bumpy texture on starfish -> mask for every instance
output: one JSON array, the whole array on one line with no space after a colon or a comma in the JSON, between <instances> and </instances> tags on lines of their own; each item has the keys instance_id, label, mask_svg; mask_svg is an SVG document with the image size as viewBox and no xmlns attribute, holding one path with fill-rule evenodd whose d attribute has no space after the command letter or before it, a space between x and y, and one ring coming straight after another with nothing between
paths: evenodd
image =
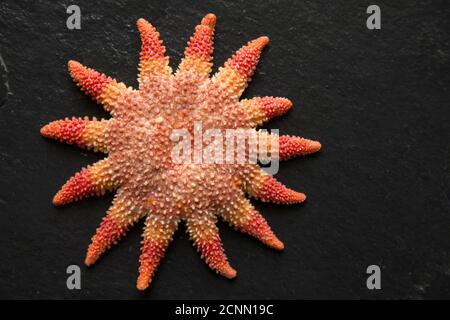
<instances>
[{"instance_id":1,"label":"bumpy texture on starfish","mask_svg":"<svg viewBox=\"0 0 450 320\"><path fill-rule=\"evenodd\" d=\"M176 142L169 138L174 129L185 128L192 133L195 121L202 121L203 128L231 129L236 128L253 128L274 117L283 115L293 104L286 98L262 97L238 101L254 72L262 50L269 41L267 37L261 37L248 43L235 53L213 77L209 77L212 66L213 36L216 18L213 14L207 14L195 29L177 71L173 74L162 42L156 29L144 19L139 19L137 25L141 35L142 45L139 68L139 90L135 90L105 75L71 60L68 65L71 76L82 90L104 106L113 116L108 120L73 118L51 122L40 130L43 136L110 154L107 158L83 169L68 180L52 200L55 205L61 205L93 195L101 195L110 190L117 190L113 203L97 230L87 251L85 263L89 267L110 247L117 242L136 221L145 217L145 227L142 244L137 288L144 291L148 286L181 219L185 221L187 230L197 249L210 268L228 278L236 277L236 273L226 258L216 224L218 215L235 228L256 238L272 248L282 250L285 246L275 235L265 220L250 203L245 194L264 201L286 204L299 203L305 200L305 195L289 189L259 168L258 164L174 164L170 154ZM318 151L321 147L319 142L291 136L279 136L279 155L281 160ZM268 144L278 137L265 133Z\"/></svg>"}]
</instances>

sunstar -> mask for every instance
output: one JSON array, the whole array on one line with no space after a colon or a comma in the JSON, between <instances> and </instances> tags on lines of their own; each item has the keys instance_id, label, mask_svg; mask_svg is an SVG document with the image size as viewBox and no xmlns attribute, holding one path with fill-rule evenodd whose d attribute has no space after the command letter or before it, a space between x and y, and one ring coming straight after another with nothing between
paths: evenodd
<instances>
[{"instance_id":1,"label":"sunstar","mask_svg":"<svg viewBox=\"0 0 450 320\"><path fill-rule=\"evenodd\" d=\"M174 163L170 155L176 143L169 138L175 129L183 129L192 132L195 121L201 121L203 129L217 128L221 130L256 127L291 108L292 103L286 98L261 97L245 100L239 100L254 72L262 50L268 43L268 37L260 37L239 49L212 78L209 77L212 66L213 36L216 18L213 14L208 14L203 19L188 43L184 56L176 72L172 73L164 47L155 28L142 18L137 23L142 42L139 69L139 89L135 90L103 74L88 68L73 60L68 63L70 74L82 90L104 106L113 116L108 120L73 118L52 122L41 129L42 135L94 150L108 153L108 157L80 171L67 181L53 199L54 205L63 205L88 196L101 195L110 190L117 190L111 206L92 239L87 251L85 262L87 266L94 264L103 253L120 239L137 220L145 218L137 288L142 291L148 287L180 221L184 222L196 248L209 267L227 278L235 278L236 272L226 258L216 223L217 217L221 217L236 229L252 236L274 249L281 250L285 247L275 235L263 217L246 198L245 194L260 200L284 204L300 203L305 200L305 195L287 188L254 163L236 164ZM270 144L271 138L279 141L279 160L314 153L322 147L319 142L297 137L268 135L265 140Z\"/></svg>"}]
</instances>

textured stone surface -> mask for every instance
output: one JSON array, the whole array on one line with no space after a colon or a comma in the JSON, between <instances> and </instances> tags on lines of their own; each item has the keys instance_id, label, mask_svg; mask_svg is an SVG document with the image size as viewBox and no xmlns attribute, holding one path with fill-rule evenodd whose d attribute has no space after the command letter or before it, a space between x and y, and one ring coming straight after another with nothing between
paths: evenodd
<instances>
[{"instance_id":1,"label":"textured stone surface","mask_svg":"<svg viewBox=\"0 0 450 320\"><path fill-rule=\"evenodd\" d=\"M382 30L369 32L365 25L367 1L244 1L176 1L128 3L122 1L101 5L78 0L82 13L82 29L71 31L65 27L67 2L32 1L2 1L0 5L0 198L0 298L355 298L425 298L450 297L450 174L449 169L450 149L449 74L448 4L444 1L399 2L377 1L382 10ZM272 251L249 237L235 232L221 222L220 230L230 260L240 273L232 282L216 276L198 259L183 228L177 232L150 290L143 294L135 290L142 223L90 270L81 265L90 238L111 201L111 196L85 201L56 209L51 203L52 196L72 173L102 156L43 139L39 133L40 126L67 116L108 116L102 109L81 93L69 77L66 67L68 59L75 59L136 87L136 71L140 43L135 21L143 16L157 27L165 42L174 67L180 61L185 44L194 27L208 11L218 16L215 46L215 71L232 52L250 39L263 35L270 36L271 43L264 53L246 97L269 95L285 96L295 103L288 115L270 122L266 127L279 129L282 134L303 135L321 141L323 148L318 155L284 162L276 178L295 189L307 191L308 199L304 205L282 207L255 202L286 247L282 253ZM372 292L365 288L365 270L370 263L382 266L382 291ZM82 291L66 290L66 266L79 263L82 270Z\"/></svg>"}]
</instances>

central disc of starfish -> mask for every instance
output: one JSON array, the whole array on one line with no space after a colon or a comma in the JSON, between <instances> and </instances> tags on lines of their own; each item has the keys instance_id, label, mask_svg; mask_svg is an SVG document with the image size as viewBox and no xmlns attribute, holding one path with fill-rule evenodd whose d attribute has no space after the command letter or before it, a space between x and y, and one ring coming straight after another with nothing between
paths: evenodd
<instances>
[{"instance_id":1,"label":"central disc of starfish","mask_svg":"<svg viewBox=\"0 0 450 320\"><path fill-rule=\"evenodd\" d=\"M87 251L85 263L90 266L112 245L117 242L136 221L145 217L145 222L137 287L141 290L147 288L180 221L184 221L190 236L201 255L212 269L229 278L236 277L236 272L227 261L216 225L217 217L221 217L235 228L256 238L271 247L281 250L285 247L247 198L246 194L260 200L288 204L303 202L306 196L287 188L253 163L208 163L191 161L175 162L172 154L180 142L173 138L174 133L181 130L190 136L189 144L194 146L195 124L200 123L203 130L214 129L222 133L231 129L251 129L260 144L263 140L269 150L276 142L280 160L317 151L322 147L318 142L298 137L272 135L252 129L266 121L291 109L292 103L286 98L260 97L247 100L239 100L255 69L262 50L269 40L265 36L250 42L235 53L213 77L209 77L212 66L213 36L216 19L213 14L208 14L196 28L177 71L173 74L164 47L155 28L143 19L137 20L142 42L139 70L139 90L132 89L107 76L73 61L68 63L70 73L78 85L111 113L112 119L106 120L72 118L52 122L41 129L41 135L107 153L108 157L82 170L69 179L53 199L54 205L63 205L87 196L101 195L110 190L117 190L112 206L98 228ZM211 142L202 139L201 147L206 148Z\"/></svg>"}]
</instances>

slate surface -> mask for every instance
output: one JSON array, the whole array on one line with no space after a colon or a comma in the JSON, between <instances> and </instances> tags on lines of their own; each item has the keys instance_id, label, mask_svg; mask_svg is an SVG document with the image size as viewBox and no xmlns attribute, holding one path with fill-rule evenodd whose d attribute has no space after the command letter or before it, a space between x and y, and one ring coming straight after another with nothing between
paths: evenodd
<instances>
[{"instance_id":1,"label":"slate surface","mask_svg":"<svg viewBox=\"0 0 450 320\"><path fill-rule=\"evenodd\" d=\"M69 31L66 27L66 8L72 1L8 1L0 2L0 260L0 298L138 299L219 298L450 298L450 282L449 137L449 7L446 1L376 1L382 10L382 30L371 31L366 28L366 9L373 1L141 1L95 4L91 1L76 1L82 12L82 30ZM112 196L87 200L62 208L52 207L51 197L73 172L103 156L44 139L39 134L40 127L53 120L73 116L109 116L80 92L68 76L66 62L73 58L134 86L140 43L134 21L143 16L158 27L175 67L179 63L186 42L196 24L209 11L218 16L215 56L216 69L236 49L249 40L263 34L272 38L245 97L261 95L287 96L295 102L294 110L267 126L280 129L282 133L302 135L322 141L323 149L318 155L283 163L277 177L289 186L308 194L307 203L296 206L257 205L286 246L284 253L276 252L220 223L221 234L231 263L239 271L234 282L217 276L206 267L188 241L184 226L178 231L149 291L143 294L135 289L142 224L138 225L120 244L108 252L92 269L82 265L90 238L111 202ZM366 268L374 263L382 267L382 291L369 291L366 287ZM66 288L66 266L80 264L82 272L82 289L71 291Z\"/></svg>"}]
</instances>

